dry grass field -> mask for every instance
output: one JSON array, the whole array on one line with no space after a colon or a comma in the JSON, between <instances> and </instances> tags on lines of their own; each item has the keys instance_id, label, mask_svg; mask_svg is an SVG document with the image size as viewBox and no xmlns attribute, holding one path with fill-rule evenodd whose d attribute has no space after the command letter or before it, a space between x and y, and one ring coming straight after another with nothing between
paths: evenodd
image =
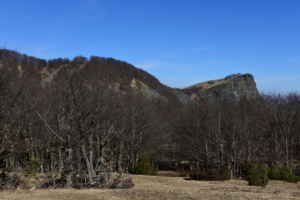
<instances>
[{"instance_id":1,"label":"dry grass field","mask_svg":"<svg viewBox=\"0 0 300 200\"><path fill-rule=\"evenodd\" d=\"M296 184L286 183L278 181L271 181L266 188L248 186L245 181L235 180L223 182L219 181L215 181L209 182L205 181L201 182L197 181L189 181L179 177L149 176L132 176L136 186L132 189L116 190L109 189L101 190L90 189L84 190L69 189L49 190L21 191L23 190L13 191L6 191L0 192L0 200L199 200L261 200L265 199L274 200L293 200L300 199L300 183Z\"/></svg>"}]
</instances>

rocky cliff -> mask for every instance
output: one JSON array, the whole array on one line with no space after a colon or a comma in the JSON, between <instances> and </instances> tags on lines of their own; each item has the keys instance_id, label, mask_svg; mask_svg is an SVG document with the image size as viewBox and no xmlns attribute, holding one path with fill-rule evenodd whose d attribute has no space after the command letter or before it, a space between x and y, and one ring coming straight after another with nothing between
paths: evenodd
<instances>
[{"instance_id":1,"label":"rocky cliff","mask_svg":"<svg viewBox=\"0 0 300 200\"><path fill-rule=\"evenodd\" d=\"M192 100L198 100L206 102L227 101L237 101L241 99L241 98L245 98L249 99L258 97L259 95L253 75L249 74L233 74L222 79L207 81L208 82L199 83L183 89L182 90L184 93L189 95Z\"/></svg>"}]
</instances>

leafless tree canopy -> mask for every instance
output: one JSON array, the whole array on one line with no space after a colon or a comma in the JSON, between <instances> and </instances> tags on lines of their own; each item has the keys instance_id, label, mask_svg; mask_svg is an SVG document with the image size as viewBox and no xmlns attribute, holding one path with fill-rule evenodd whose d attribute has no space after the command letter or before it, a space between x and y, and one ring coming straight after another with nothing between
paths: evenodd
<instances>
[{"instance_id":1,"label":"leafless tree canopy","mask_svg":"<svg viewBox=\"0 0 300 200\"><path fill-rule=\"evenodd\" d=\"M24 56L8 51L2 50L0 54L1 66L0 83L0 168L7 170L25 169L34 158L39 164L38 170L45 173L49 172L63 174L71 186L75 176L85 177L90 184L94 183L98 174L109 171L128 172L134 170L142 153L150 153L156 162L161 161L187 161L195 168L226 168L230 170L232 176L241 176L241 164L245 162L260 161L270 163L283 163L289 166L300 160L300 94L291 94L283 96L262 96L256 99L243 99L238 102L220 102L208 104L195 103L178 106L178 104L146 98L130 90L124 94L108 88L103 82L113 82L121 79L128 86L129 77L138 77L146 82L154 88L159 88L167 95L168 91L163 89L157 80L148 76L145 72L128 68L128 64L111 59L77 57L73 60L61 59L46 61ZM38 72L45 65L54 70L62 66L61 72L52 82L41 87ZM73 69L69 74L62 71L77 67L86 69L84 74ZM16 72L20 63L25 70ZM93 70L99 66L102 70Z\"/></svg>"}]
</instances>

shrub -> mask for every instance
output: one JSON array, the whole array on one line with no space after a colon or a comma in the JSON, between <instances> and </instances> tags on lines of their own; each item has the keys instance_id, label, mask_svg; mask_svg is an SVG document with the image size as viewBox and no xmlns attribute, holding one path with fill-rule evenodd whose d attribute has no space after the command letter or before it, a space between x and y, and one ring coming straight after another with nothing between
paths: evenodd
<instances>
[{"instance_id":1,"label":"shrub","mask_svg":"<svg viewBox=\"0 0 300 200\"><path fill-rule=\"evenodd\" d=\"M205 170L201 169L196 169L191 171L190 174L190 178L193 180L228 180L231 178L230 173L230 171L226 168L216 169L218 168L210 168Z\"/></svg>"},{"instance_id":2,"label":"shrub","mask_svg":"<svg viewBox=\"0 0 300 200\"><path fill-rule=\"evenodd\" d=\"M132 178L128 176L120 175L113 179L112 185L111 183L110 188L115 189L128 189L134 187L134 184Z\"/></svg>"},{"instance_id":3,"label":"shrub","mask_svg":"<svg viewBox=\"0 0 300 200\"><path fill-rule=\"evenodd\" d=\"M288 181L293 176L292 171L291 169L286 166L284 166L280 168L280 175L281 179L279 180L283 180Z\"/></svg>"},{"instance_id":4,"label":"shrub","mask_svg":"<svg viewBox=\"0 0 300 200\"><path fill-rule=\"evenodd\" d=\"M20 178L17 174L13 174L2 172L0 175L0 190L12 189L16 189L20 184L21 183Z\"/></svg>"},{"instance_id":5,"label":"shrub","mask_svg":"<svg viewBox=\"0 0 300 200\"><path fill-rule=\"evenodd\" d=\"M247 161L244 161L246 162L241 163L240 167L241 171L241 175L243 178L247 178L249 174L249 172L253 165L254 164Z\"/></svg>"},{"instance_id":6,"label":"shrub","mask_svg":"<svg viewBox=\"0 0 300 200\"><path fill-rule=\"evenodd\" d=\"M135 169L134 168L131 172L135 174L154 175L157 174L158 169L153 166L153 161L150 154L143 154L139 160Z\"/></svg>"},{"instance_id":7,"label":"shrub","mask_svg":"<svg viewBox=\"0 0 300 200\"><path fill-rule=\"evenodd\" d=\"M268 175L268 167L264 164L255 164L250 168L249 173L247 178L248 182L249 185L258 186L265 186L267 185L269 180Z\"/></svg>"},{"instance_id":8,"label":"shrub","mask_svg":"<svg viewBox=\"0 0 300 200\"><path fill-rule=\"evenodd\" d=\"M293 175L292 169L286 166L280 167L277 165L273 165L270 169L268 175L270 179L275 180L280 180L289 182L293 182L294 183L299 181L300 179L300 177Z\"/></svg>"},{"instance_id":9,"label":"shrub","mask_svg":"<svg viewBox=\"0 0 300 200\"><path fill-rule=\"evenodd\" d=\"M293 183L296 183L300 181L300 177L298 176L292 175L288 177L285 181Z\"/></svg>"},{"instance_id":10,"label":"shrub","mask_svg":"<svg viewBox=\"0 0 300 200\"><path fill-rule=\"evenodd\" d=\"M272 165L269 170L268 177L273 180L282 180L281 169L278 165Z\"/></svg>"},{"instance_id":11,"label":"shrub","mask_svg":"<svg viewBox=\"0 0 300 200\"><path fill-rule=\"evenodd\" d=\"M280 171L281 179L282 180L284 181L296 183L297 182L300 180L300 177L295 177L297 176L293 175L292 169L286 166L285 166L283 167L282 167Z\"/></svg>"},{"instance_id":12,"label":"shrub","mask_svg":"<svg viewBox=\"0 0 300 200\"><path fill-rule=\"evenodd\" d=\"M41 163L39 159L34 157L30 157L32 158L27 162L25 169L25 175L28 176L33 176L40 171L40 169Z\"/></svg>"}]
</instances>

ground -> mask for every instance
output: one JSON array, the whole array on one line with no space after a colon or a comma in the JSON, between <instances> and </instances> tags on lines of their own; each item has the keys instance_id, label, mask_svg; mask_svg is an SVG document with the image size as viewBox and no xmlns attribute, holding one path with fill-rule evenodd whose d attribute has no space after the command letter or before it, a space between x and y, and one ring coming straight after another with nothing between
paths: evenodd
<instances>
[{"instance_id":1,"label":"ground","mask_svg":"<svg viewBox=\"0 0 300 200\"><path fill-rule=\"evenodd\" d=\"M280 182L281 181L271 181L266 188L249 186L248 187L247 182L241 180L221 181L193 181L185 180L180 177L154 176L132 176L135 184L135 187L131 189L115 190L108 189L102 190L89 189L87 190L65 189L53 190L42 190L26 191L20 190L14 191L4 191L0 192L0 200L261 200L265 199L276 200L293 200L300 199L300 183L296 184Z\"/></svg>"}]
</instances>

